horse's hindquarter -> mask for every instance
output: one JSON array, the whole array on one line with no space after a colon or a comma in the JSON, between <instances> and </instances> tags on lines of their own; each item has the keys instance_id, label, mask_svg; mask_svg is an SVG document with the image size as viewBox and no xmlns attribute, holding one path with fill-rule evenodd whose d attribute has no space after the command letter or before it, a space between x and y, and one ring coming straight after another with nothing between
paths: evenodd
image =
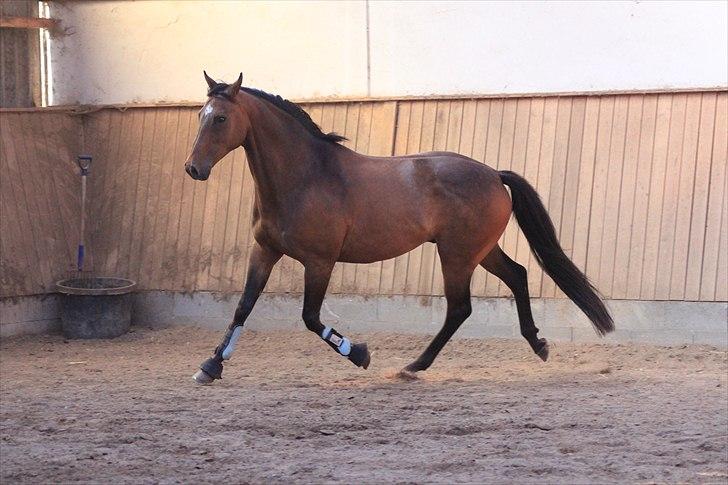
<instances>
[{"instance_id":1,"label":"horse's hindquarter","mask_svg":"<svg viewBox=\"0 0 728 485\"><path fill-rule=\"evenodd\" d=\"M428 241L438 241L449 238L470 238L474 246L486 244L485 230L502 232L510 214L510 199L497 174L493 169L460 155L439 152L408 157L385 158L363 157L358 162L345 165L347 208L350 224L339 260L350 262L372 262L396 257Z\"/></svg>"}]
</instances>

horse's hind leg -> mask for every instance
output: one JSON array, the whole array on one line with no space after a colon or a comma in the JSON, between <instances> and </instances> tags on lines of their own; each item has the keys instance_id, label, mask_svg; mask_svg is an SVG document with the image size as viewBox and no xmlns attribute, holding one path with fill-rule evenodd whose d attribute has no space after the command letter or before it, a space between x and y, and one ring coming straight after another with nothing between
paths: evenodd
<instances>
[{"instance_id":1,"label":"horse's hind leg","mask_svg":"<svg viewBox=\"0 0 728 485\"><path fill-rule=\"evenodd\" d=\"M488 271L503 281L512 290L515 300L518 314L521 333L528 342L536 354L543 360L547 360L549 350L547 340L537 338L538 329L535 325L531 310L526 269L506 255L498 245L479 263Z\"/></svg>"},{"instance_id":2,"label":"horse's hind leg","mask_svg":"<svg viewBox=\"0 0 728 485\"><path fill-rule=\"evenodd\" d=\"M438 354L465 320L469 317L472 311L470 297L470 283L474 267L464 261L454 261L447 258L440 252L444 282L444 287L447 304L446 318L443 326L423 353L413 362L403 369L407 372L415 372L425 370L432 364Z\"/></svg>"}]
</instances>

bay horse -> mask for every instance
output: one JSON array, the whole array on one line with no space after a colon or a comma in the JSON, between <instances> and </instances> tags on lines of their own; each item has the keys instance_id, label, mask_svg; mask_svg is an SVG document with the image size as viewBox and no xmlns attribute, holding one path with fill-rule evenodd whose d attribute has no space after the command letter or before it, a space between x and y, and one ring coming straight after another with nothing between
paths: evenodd
<instances>
[{"instance_id":1,"label":"bay horse","mask_svg":"<svg viewBox=\"0 0 728 485\"><path fill-rule=\"evenodd\" d=\"M614 329L612 318L585 275L568 259L558 242L552 222L536 191L524 178L510 171L498 171L463 155L449 152L433 152L395 157L376 157L359 154L340 144L345 138L335 133L323 133L304 110L285 99L242 85L242 73L232 85L215 81L205 73L209 97L199 113L199 130L184 167L188 175L197 181L207 180L215 164L236 147L244 147L256 189L252 221L254 238L244 292L222 341L193 377L198 383L207 384L222 377L223 361L230 358L246 321L267 281L274 265L284 254L303 263L305 284L302 317L306 327L352 363L366 369L371 361L366 343L355 343L320 321L320 311L335 262L368 263L393 258L428 242L435 243L441 261L447 309L444 325L421 355L403 369L407 372L425 371L471 312L470 281L478 264L502 280L514 293L521 333L535 353L545 362L549 354L548 342L539 336L532 316L525 268L508 257L497 244L513 212L540 266L591 321L600 336Z\"/></svg>"}]
</instances>

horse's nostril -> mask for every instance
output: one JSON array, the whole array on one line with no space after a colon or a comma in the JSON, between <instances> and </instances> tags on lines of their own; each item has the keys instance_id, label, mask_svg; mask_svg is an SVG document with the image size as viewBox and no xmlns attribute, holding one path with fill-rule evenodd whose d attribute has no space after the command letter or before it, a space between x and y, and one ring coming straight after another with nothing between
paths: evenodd
<instances>
[{"instance_id":1,"label":"horse's nostril","mask_svg":"<svg viewBox=\"0 0 728 485\"><path fill-rule=\"evenodd\" d=\"M187 173L194 179L198 179L199 175L197 170L194 166L190 164L186 168Z\"/></svg>"}]
</instances>

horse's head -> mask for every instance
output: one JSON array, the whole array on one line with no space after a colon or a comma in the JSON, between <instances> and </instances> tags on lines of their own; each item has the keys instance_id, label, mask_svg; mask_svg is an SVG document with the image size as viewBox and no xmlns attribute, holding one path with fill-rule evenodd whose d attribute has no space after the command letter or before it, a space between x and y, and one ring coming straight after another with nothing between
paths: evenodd
<instances>
[{"instance_id":1,"label":"horse's head","mask_svg":"<svg viewBox=\"0 0 728 485\"><path fill-rule=\"evenodd\" d=\"M242 82L242 72L234 84L218 83L212 79L204 71L204 75L209 87L208 94L208 100L199 112L199 129L192 150L185 163L185 170L195 180L206 180L209 176L213 166L227 154L242 144L248 132L250 122L247 115L238 102L237 98Z\"/></svg>"}]
</instances>

